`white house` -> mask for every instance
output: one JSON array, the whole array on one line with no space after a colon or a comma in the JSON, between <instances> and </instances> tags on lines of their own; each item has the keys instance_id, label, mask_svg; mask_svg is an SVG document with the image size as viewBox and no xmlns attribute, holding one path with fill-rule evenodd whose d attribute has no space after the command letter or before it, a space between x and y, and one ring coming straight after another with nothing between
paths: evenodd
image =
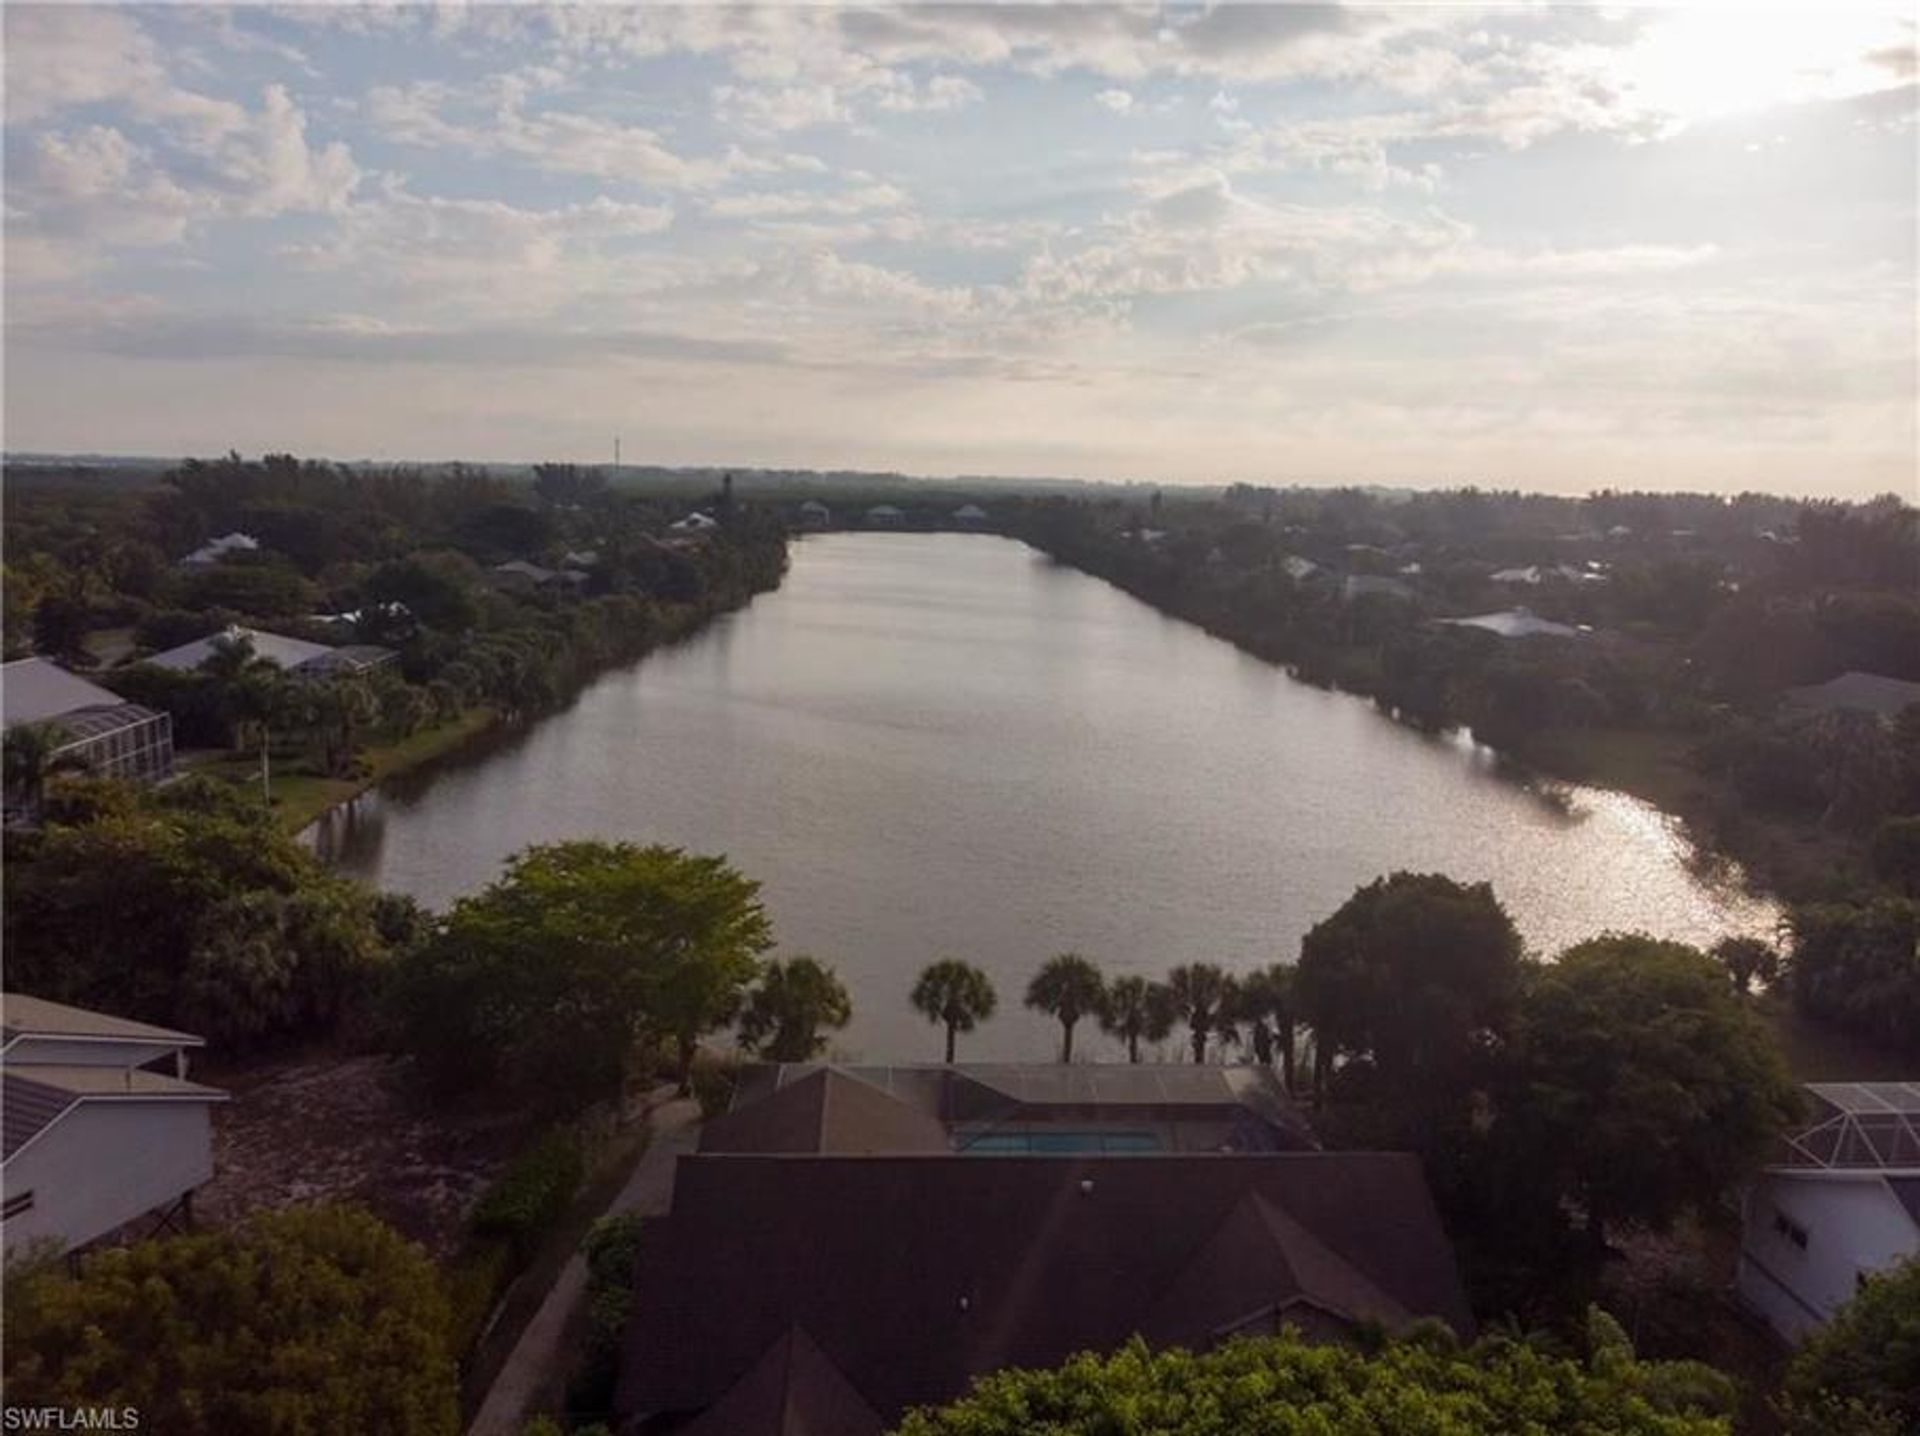
<instances>
[{"instance_id":1,"label":"white house","mask_svg":"<svg viewBox=\"0 0 1920 1436\"><path fill-rule=\"evenodd\" d=\"M152 1213L167 1217L189 1208L191 1193L212 1177L211 1108L228 1097L223 1091L186 1080L186 1051L204 1044L196 1036L18 994L0 994L0 1094L4 1100L0 1162L0 1231L7 1253L39 1244L70 1251Z\"/></svg>"},{"instance_id":2,"label":"white house","mask_svg":"<svg viewBox=\"0 0 1920 1436\"><path fill-rule=\"evenodd\" d=\"M1435 620L1439 624L1488 632L1502 639L1513 639L1533 637L1578 637L1583 630L1575 627L1540 618L1524 607L1510 610L1458 618Z\"/></svg>"},{"instance_id":3,"label":"white house","mask_svg":"<svg viewBox=\"0 0 1920 1436\"><path fill-rule=\"evenodd\" d=\"M187 672L197 671L215 657L218 646L245 642L254 658L270 663L289 673L313 677L365 672L394 661L397 656L392 650L372 645L332 646L290 636L235 625L198 640L151 655L140 662L174 671Z\"/></svg>"},{"instance_id":4,"label":"white house","mask_svg":"<svg viewBox=\"0 0 1920 1436\"><path fill-rule=\"evenodd\" d=\"M1920 1081L1808 1084L1814 1115L1809 1123L1785 1142L1778 1161L1767 1167L1746 1193L1736 1285L1743 1299L1785 1339L1797 1342L1828 1321L1868 1277L1920 1252Z\"/></svg>"},{"instance_id":5,"label":"white house","mask_svg":"<svg viewBox=\"0 0 1920 1436\"><path fill-rule=\"evenodd\" d=\"M27 657L0 665L0 712L6 729L39 727L51 729L55 737L49 765L67 758L94 774L142 783L159 782L172 774L173 740L170 715L121 700L118 696L40 657Z\"/></svg>"},{"instance_id":6,"label":"white house","mask_svg":"<svg viewBox=\"0 0 1920 1436\"><path fill-rule=\"evenodd\" d=\"M259 541L251 535L236 531L211 540L199 548L180 559L179 565L189 567L205 567L218 563L230 553L251 552L260 549Z\"/></svg>"}]
</instances>

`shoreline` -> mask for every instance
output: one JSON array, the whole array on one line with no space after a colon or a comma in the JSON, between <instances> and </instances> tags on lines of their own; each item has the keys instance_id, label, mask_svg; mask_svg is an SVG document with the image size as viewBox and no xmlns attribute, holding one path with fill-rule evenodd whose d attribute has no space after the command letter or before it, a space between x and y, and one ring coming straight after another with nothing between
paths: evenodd
<instances>
[{"instance_id":1,"label":"shoreline","mask_svg":"<svg viewBox=\"0 0 1920 1436\"><path fill-rule=\"evenodd\" d=\"M1531 781L1585 786L1617 792L1647 803L1675 823L1704 866L1737 869L1737 885L1747 894L1785 907L1818 899L1818 874L1844 873L1858 861L1847 845L1830 833L1754 811L1693 765L1688 756L1694 740L1685 734L1643 729L1607 728L1580 729L1556 728L1543 731L1522 748L1493 747L1498 756ZM1293 663L1264 650L1240 634L1165 605L1110 574L1075 561L1023 532L1003 533L1056 563L1116 588L1157 613L1187 623L1311 687L1364 699L1391 722L1407 722L1376 694L1307 676Z\"/></svg>"}]
</instances>

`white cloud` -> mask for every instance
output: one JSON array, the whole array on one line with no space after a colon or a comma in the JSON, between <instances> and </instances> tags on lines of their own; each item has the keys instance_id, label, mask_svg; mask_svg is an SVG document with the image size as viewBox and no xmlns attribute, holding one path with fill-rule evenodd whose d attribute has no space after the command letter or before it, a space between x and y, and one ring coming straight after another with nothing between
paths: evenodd
<instances>
[{"instance_id":1,"label":"white cloud","mask_svg":"<svg viewBox=\"0 0 1920 1436\"><path fill-rule=\"evenodd\" d=\"M1123 114L1131 110L1134 104L1134 96L1127 90L1116 88L1109 88L1099 92L1093 97L1096 103L1114 113Z\"/></svg>"}]
</instances>

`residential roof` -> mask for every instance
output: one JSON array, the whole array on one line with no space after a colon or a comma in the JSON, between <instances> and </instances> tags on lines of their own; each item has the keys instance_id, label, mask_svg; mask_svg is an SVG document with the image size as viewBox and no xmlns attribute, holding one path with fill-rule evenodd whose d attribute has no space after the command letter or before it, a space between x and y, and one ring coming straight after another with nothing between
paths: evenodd
<instances>
[{"instance_id":1,"label":"residential roof","mask_svg":"<svg viewBox=\"0 0 1920 1436\"><path fill-rule=\"evenodd\" d=\"M8 1064L0 1076L0 1111L0 1156L9 1159L78 1104L91 1101L172 1100L219 1103L229 1096L221 1090L144 1069L92 1065L27 1063Z\"/></svg>"},{"instance_id":2,"label":"residential roof","mask_svg":"<svg viewBox=\"0 0 1920 1436\"><path fill-rule=\"evenodd\" d=\"M251 535L236 531L211 540L178 561L184 565L214 563L230 552L255 551L260 547L259 541Z\"/></svg>"},{"instance_id":3,"label":"residential roof","mask_svg":"<svg viewBox=\"0 0 1920 1436\"><path fill-rule=\"evenodd\" d=\"M1459 618L1436 620L1445 625L1478 629L1508 639L1538 636L1576 637L1583 631L1573 626L1542 619L1522 607L1518 609Z\"/></svg>"},{"instance_id":4,"label":"residential roof","mask_svg":"<svg viewBox=\"0 0 1920 1436\"><path fill-rule=\"evenodd\" d=\"M698 1147L704 1152L811 1152L856 1153L946 1152L952 1149L945 1129L937 1119L871 1085L831 1068L820 1068L703 1126Z\"/></svg>"},{"instance_id":5,"label":"residential roof","mask_svg":"<svg viewBox=\"0 0 1920 1436\"><path fill-rule=\"evenodd\" d=\"M983 519L988 517L987 513L976 504L968 503L955 510L953 518L966 520Z\"/></svg>"},{"instance_id":6,"label":"residential roof","mask_svg":"<svg viewBox=\"0 0 1920 1436\"><path fill-rule=\"evenodd\" d=\"M10 729L18 725L44 723L85 708L122 706L122 698L42 657L28 657L0 664L0 708L4 713L4 727Z\"/></svg>"},{"instance_id":7,"label":"residential roof","mask_svg":"<svg viewBox=\"0 0 1920 1436\"><path fill-rule=\"evenodd\" d=\"M129 1019L63 1004L26 994L0 993L0 1039L9 1044L21 1036L78 1038L112 1042L161 1043L185 1047L204 1046L202 1037Z\"/></svg>"},{"instance_id":8,"label":"residential roof","mask_svg":"<svg viewBox=\"0 0 1920 1436\"><path fill-rule=\"evenodd\" d=\"M832 1069L876 1089L947 1126L995 1122L1050 1113L1098 1115L1122 1109L1174 1118L1238 1112L1250 1113L1303 1147L1315 1146L1311 1131L1295 1110L1271 1070L1257 1065L1145 1064L986 1064L844 1065ZM742 1072L732 1105L734 1113L823 1069L820 1064L765 1064Z\"/></svg>"},{"instance_id":9,"label":"residential roof","mask_svg":"<svg viewBox=\"0 0 1920 1436\"><path fill-rule=\"evenodd\" d=\"M287 670L292 670L334 651L328 645L241 626L232 626L220 632L148 657L141 661L159 667L180 671L194 671L214 656L218 644L244 639L250 643L253 655Z\"/></svg>"},{"instance_id":10,"label":"residential roof","mask_svg":"<svg viewBox=\"0 0 1920 1436\"><path fill-rule=\"evenodd\" d=\"M1205 1347L1222 1331L1305 1304L1340 1319L1436 1315L1467 1332L1471 1320L1456 1269L1415 1156L1389 1153L1290 1153L1252 1156L1174 1155L1124 1161L1098 1157L792 1156L699 1155L679 1161L671 1214L644 1226L617 1406L623 1414L710 1412L758 1372L768 1350L798 1328L873 1411L892 1421L908 1406L954 1398L976 1374L1009 1366L1052 1366L1078 1350L1111 1350L1137 1332L1159 1341ZM821 1429L762 1421L725 1427L744 1436Z\"/></svg>"},{"instance_id":11,"label":"residential roof","mask_svg":"<svg viewBox=\"0 0 1920 1436\"><path fill-rule=\"evenodd\" d=\"M1908 706L1920 702L1920 683L1859 671L1850 671L1825 683L1788 689L1784 699L1789 706L1820 711L1851 710L1870 712L1883 717L1894 717Z\"/></svg>"},{"instance_id":12,"label":"residential roof","mask_svg":"<svg viewBox=\"0 0 1920 1436\"><path fill-rule=\"evenodd\" d=\"M886 1424L803 1330L795 1325L770 1345L757 1363L725 1396L679 1432L677 1436L737 1436L751 1432L793 1433L797 1436L882 1436Z\"/></svg>"}]
</instances>

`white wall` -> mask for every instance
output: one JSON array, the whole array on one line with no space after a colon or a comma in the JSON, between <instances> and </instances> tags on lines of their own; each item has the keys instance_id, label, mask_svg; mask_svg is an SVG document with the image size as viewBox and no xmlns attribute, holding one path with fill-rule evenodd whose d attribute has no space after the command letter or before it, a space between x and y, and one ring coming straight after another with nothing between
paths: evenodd
<instances>
[{"instance_id":1,"label":"white wall","mask_svg":"<svg viewBox=\"0 0 1920 1436\"><path fill-rule=\"evenodd\" d=\"M72 1109L4 1165L4 1192L9 1201L31 1190L34 1206L4 1223L4 1245L9 1252L28 1242L54 1237L64 1249L80 1245L110 1231L208 1181L212 1175L210 1103L175 1099L160 1101L87 1101Z\"/></svg>"},{"instance_id":2,"label":"white wall","mask_svg":"<svg viewBox=\"0 0 1920 1436\"><path fill-rule=\"evenodd\" d=\"M1797 1342L1833 1315L1856 1291L1860 1273L1881 1271L1905 1256L1920 1252L1920 1230L1877 1172L1768 1172L1755 1182L1747 1195L1737 1285L1744 1299L1786 1339ZM1804 1250L1775 1228L1776 1213L1783 1213L1808 1233Z\"/></svg>"}]
</instances>

